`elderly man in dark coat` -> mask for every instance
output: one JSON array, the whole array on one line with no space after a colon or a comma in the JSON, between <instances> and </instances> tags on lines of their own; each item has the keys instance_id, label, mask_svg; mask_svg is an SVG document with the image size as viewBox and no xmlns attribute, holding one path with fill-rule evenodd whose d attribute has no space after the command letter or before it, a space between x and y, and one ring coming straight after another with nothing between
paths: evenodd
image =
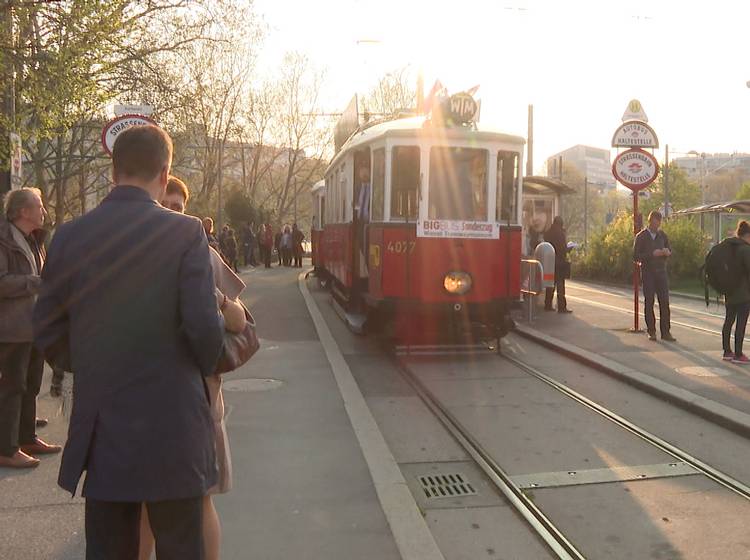
<instances>
[{"instance_id":1,"label":"elderly man in dark coat","mask_svg":"<svg viewBox=\"0 0 750 560\"><path fill-rule=\"evenodd\" d=\"M120 134L113 149L113 175L117 185L97 208L73 222L60 227L51 244L39 299L34 314L35 339L49 360L73 372L74 398L69 431L59 475L59 485L73 494L85 469L87 559L137 559L141 503L146 503L159 559L199 560L202 556L202 499L217 477L213 423L203 377L213 374L222 348L223 322L218 312L206 235L200 220L162 208L156 201L164 196L173 150L168 135L155 126L135 126Z\"/></svg>"},{"instance_id":2,"label":"elderly man in dark coat","mask_svg":"<svg viewBox=\"0 0 750 560\"><path fill-rule=\"evenodd\" d=\"M7 193L4 206L5 219L0 219L0 467L25 468L38 466L39 462L35 455L60 452L61 446L48 444L36 436L36 399L40 389L45 361L33 345L32 322L32 311L41 282L40 273L44 264L45 254L43 242L44 234L42 228L46 214L39 189L25 188Z\"/></svg>"}]
</instances>

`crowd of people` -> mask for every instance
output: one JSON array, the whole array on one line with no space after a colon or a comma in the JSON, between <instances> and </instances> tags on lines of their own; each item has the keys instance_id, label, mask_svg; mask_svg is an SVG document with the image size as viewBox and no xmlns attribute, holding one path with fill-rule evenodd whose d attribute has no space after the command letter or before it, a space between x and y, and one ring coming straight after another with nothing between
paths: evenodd
<instances>
[{"instance_id":1,"label":"crowd of people","mask_svg":"<svg viewBox=\"0 0 750 560\"><path fill-rule=\"evenodd\" d=\"M275 233L270 223L265 223L258 227L253 223L244 223L239 230L239 235L228 225L223 226L222 231L215 235L213 218L207 217L203 221L204 226L210 245L222 255L225 261L235 272L239 272L239 267L242 262L245 267L257 267L262 265L270 269L274 251L278 259L278 266L293 267L301 268L305 252L304 247L305 235L298 227L296 223L282 225Z\"/></svg>"}]
</instances>

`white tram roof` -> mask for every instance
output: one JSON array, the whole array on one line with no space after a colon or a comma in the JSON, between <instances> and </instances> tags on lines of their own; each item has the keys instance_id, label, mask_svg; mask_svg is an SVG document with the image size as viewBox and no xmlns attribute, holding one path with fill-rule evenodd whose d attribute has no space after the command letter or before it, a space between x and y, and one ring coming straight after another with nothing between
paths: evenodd
<instances>
[{"instance_id":1,"label":"white tram roof","mask_svg":"<svg viewBox=\"0 0 750 560\"><path fill-rule=\"evenodd\" d=\"M333 166L347 153L353 149L381 138L394 137L411 137L434 136L444 139L468 139L491 142L504 142L525 145L525 138L520 136L507 134L481 127L477 124L470 126L448 126L438 123L433 125L426 115L412 117L401 118L379 122L369 126L364 125L351 135L331 161L329 167Z\"/></svg>"}]
</instances>

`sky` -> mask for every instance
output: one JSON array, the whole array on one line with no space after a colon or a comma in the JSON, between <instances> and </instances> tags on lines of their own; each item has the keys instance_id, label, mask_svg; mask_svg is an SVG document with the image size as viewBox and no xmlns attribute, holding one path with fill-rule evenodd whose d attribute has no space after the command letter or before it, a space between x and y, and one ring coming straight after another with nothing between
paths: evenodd
<instances>
[{"instance_id":1,"label":"sky","mask_svg":"<svg viewBox=\"0 0 750 560\"><path fill-rule=\"evenodd\" d=\"M607 148L629 100L639 98L662 145L669 144L671 158L690 152L750 152L750 43L747 39L750 3L743 0L647 0L616 2L609 0L315 0L255 0L256 10L268 27L261 63L271 69L286 51L299 50L326 73L321 99L324 111L341 111L355 92L366 92L387 72L406 66L423 73L426 91L437 78L453 93L480 85L476 97L482 100L481 124L506 133L527 135L527 105L534 104L534 171L542 172L546 157L577 144ZM656 150L657 159L663 161L663 150Z\"/></svg>"}]
</instances>

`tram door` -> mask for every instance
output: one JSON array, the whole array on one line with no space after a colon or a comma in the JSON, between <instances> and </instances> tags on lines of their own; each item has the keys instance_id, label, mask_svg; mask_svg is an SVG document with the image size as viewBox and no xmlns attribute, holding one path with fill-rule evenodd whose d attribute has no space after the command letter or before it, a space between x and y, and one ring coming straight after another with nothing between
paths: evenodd
<instances>
[{"instance_id":1,"label":"tram door","mask_svg":"<svg viewBox=\"0 0 750 560\"><path fill-rule=\"evenodd\" d=\"M354 162L354 177L352 225L353 229L352 236L352 289L355 300L368 290L367 235L367 226L370 221L371 175L371 156L369 147L355 153Z\"/></svg>"}]
</instances>

